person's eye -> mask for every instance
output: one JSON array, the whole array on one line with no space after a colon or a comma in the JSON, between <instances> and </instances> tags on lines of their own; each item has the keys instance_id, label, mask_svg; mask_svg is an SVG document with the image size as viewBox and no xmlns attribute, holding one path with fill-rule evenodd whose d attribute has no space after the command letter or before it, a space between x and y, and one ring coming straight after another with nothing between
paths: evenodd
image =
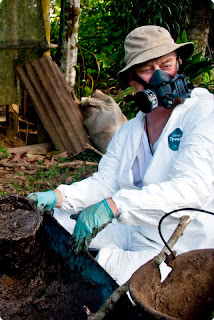
<instances>
[{"instance_id":1,"label":"person's eye","mask_svg":"<svg viewBox=\"0 0 214 320\"><path fill-rule=\"evenodd\" d=\"M147 68L141 70L141 74L143 74L151 72L152 68L151 67L147 67Z\"/></svg>"},{"instance_id":2,"label":"person's eye","mask_svg":"<svg viewBox=\"0 0 214 320\"><path fill-rule=\"evenodd\" d=\"M162 66L161 69L167 69L171 68L172 65L170 64L166 64Z\"/></svg>"}]
</instances>

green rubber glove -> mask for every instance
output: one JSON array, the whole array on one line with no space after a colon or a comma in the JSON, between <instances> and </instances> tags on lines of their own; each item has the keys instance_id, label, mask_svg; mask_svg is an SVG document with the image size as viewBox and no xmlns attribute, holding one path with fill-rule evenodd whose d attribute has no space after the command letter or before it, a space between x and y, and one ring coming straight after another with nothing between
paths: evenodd
<instances>
[{"instance_id":1,"label":"green rubber glove","mask_svg":"<svg viewBox=\"0 0 214 320\"><path fill-rule=\"evenodd\" d=\"M78 216L77 220L71 240L71 247L74 252L78 253L82 250L87 250L92 240L97 234L99 232L109 224L115 216L110 208L106 199L96 204L90 206L84 209ZM71 215L71 218L76 218L74 217L78 215Z\"/></svg>"},{"instance_id":2,"label":"green rubber glove","mask_svg":"<svg viewBox=\"0 0 214 320\"><path fill-rule=\"evenodd\" d=\"M50 191L30 193L27 197L27 198L35 202L39 211L41 214L45 211L48 211L54 208L56 204L57 200L57 196L55 192L51 190Z\"/></svg>"}]
</instances>

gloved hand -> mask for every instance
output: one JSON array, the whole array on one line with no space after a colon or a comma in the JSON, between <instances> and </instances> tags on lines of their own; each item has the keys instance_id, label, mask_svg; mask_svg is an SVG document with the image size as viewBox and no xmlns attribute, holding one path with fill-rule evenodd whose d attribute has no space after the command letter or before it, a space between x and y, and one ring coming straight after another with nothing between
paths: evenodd
<instances>
[{"instance_id":1,"label":"gloved hand","mask_svg":"<svg viewBox=\"0 0 214 320\"><path fill-rule=\"evenodd\" d=\"M55 192L51 190L50 191L30 193L27 197L27 198L35 202L39 211L41 214L45 211L47 211L52 209L55 207L57 200L57 196Z\"/></svg>"},{"instance_id":2,"label":"gloved hand","mask_svg":"<svg viewBox=\"0 0 214 320\"><path fill-rule=\"evenodd\" d=\"M99 232L109 224L115 216L110 208L106 199L96 204L90 206L84 209L78 216L77 220L71 240L71 246L72 250L76 253L80 252L82 250L87 250L92 240L97 234ZM71 215L71 218L75 218L76 215Z\"/></svg>"}]
</instances>

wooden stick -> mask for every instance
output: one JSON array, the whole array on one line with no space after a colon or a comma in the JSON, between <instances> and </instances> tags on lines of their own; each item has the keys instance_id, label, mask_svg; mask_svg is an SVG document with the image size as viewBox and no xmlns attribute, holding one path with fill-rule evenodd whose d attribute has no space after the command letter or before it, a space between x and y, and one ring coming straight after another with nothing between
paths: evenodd
<instances>
[{"instance_id":1,"label":"wooden stick","mask_svg":"<svg viewBox=\"0 0 214 320\"><path fill-rule=\"evenodd\" d=\"M61 163L55 164L49 163L51 164L41 165L36 164L38 163L31 164L27 162L18 162L18 163L11 161L4 162L0 160L0 166L12 168L23 167L30 170L37 168L46 169L51 166L55 166L63 168L75 168L85 166L89 166L97 167L98 165L98 163L94 162L90 162L86 161L78 160L71 162Z\"/></svg>"},{"instance_id":2,"label":"wooden stick","mask_svg":"<svg viewBox=\"0 0 214 320\"><path fill-rule=\"evenodd\" d=\"M118 301L128 290L128 286L129 280L121 286L116 289L111 296L107 299L103 305L100 310L93 314L92 312L87 318L89 320L103 320L105 317L109 312L109 311L114 310L115 306Z\"/></svg>"},{"instance_id":3,"label":"wooden stick","mask_svg":"<svg viewBox=\"0 0 214 320\"><path fill-rule=\"evenodd\" d=\"M178 225L168 241L167 242L168 245L171 250L182 235L185 229L190 222L191 220L192 219L188 216L181 216L180 221ZM166 259L166 257L170 252L166 246L164 246L160 253L152 259L159 265Z\"/></svg>"},{"instance_id":4,"label":"wooden stick","mask_svg":"<svg viewBox=\"0 0 214 320\"><path fill-rule=\"evenodd\" d=\"M52 147L53 149L53 144L51 143L42 143L44 144L39 144L24 146L19 147L9 148L7 150L9 154L16 153L23 154L21 153L26 153L30 150L39 148L42 148L47 152L51 150Z\"/></svg>"},{"instance_id":5,"label":"wooden stick","mask_svg":"<svg viewBox=\"0 0 214 320\"><path fill-rule=\"evenodd\" d=\"M82 166L92 166L97 167L98 165L98 163L97 162L93 162L80 160L77 160L75 161L63 163L59 163L58 166L63 168L66 167L73 168L71 167Z\"/></svg>"},{"instance_id":6,"label":"wooden stick","mask_svg":"<svg viewBox=\"0 0 214 320\"><path fill-rule=\"evenodd\" d=\"M98 150L92 146L90 144L86 143L86 149L89 149L95 152L101 156L103 156L103 153Z\"/></svg>"},{"instance_id":7,"label":"wooden stick","mask_svg":"<svg viewBox=\"0 0 214 320\"><path fill-rule=\"evenodd\" d=\"M36 167L37 169L38 165L33 165L26 162L20 162L18 163L9 161L7 162L0 162L0 166L11 168L23 167L27 169L31 170Z\"/></svg>"}]
</instances>

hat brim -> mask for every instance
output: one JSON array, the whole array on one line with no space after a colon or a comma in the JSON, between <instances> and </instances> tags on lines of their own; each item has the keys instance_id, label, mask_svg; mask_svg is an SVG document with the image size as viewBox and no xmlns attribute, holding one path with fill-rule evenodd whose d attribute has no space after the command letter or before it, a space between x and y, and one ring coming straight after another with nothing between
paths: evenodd
<instances>
[{"instance_id":1,"label":"hat brim","mask_svg":"<svg viewBox=\"0 0 214 320\"><path fill-rule=\"evenodd\" d=\"M118 75L120 78L124 76L130 68L136 65L144 63L150 60L158 58L167 54L174 51L177 51L179 55L182 59L188 59L192 54L194 50L194 45L191 41L186 43L176 44L171 44L167 46L166 45L160 48L160 47L151 49L146 52L145 51L140 54L133 59L129 64L120 71L119 70Z\"/></svg>"}]
</instances>

